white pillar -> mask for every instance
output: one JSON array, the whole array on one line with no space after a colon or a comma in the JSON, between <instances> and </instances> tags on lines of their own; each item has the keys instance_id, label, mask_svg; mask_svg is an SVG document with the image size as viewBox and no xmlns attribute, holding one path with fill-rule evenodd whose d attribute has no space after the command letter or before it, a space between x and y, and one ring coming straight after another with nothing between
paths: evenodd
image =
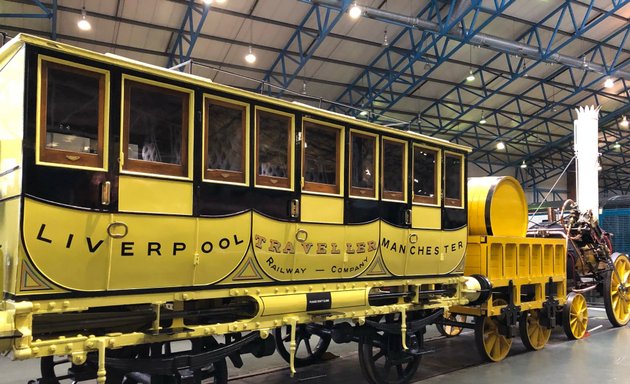
<instances>
[{"instance_id":1,"label":"white pillar","mask_svg":"<svg viewBox=\"0 0 630 384\"><path fill-rule=\"evenodd\" d=\"M599 201L598 172L598 125L599 111L600 107L590 106L576 108L577 116L577 120L574 121L574 149L577 156L576 163L576 173L577 203L581 212L585 212L590 209L593 213L594 218L598 219Z\"/></svg>"}]
</instances>

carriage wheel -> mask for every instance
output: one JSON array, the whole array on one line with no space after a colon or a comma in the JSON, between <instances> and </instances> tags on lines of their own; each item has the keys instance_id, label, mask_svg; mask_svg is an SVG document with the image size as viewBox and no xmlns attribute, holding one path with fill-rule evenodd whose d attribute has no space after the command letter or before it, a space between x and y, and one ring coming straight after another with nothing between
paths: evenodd
<instances>
[{"instance_id":1,"label":"carriage wheel","mask_svg":"<svg viewBox=\"0 0 630 384\"><path fill-rule=\"evenodd\" d=\"M97 367L89 361L82 365L74 365L69 358L65 356L45 356L40 359L40 367L42 378L37 382L40 384L55 384L72 383L95 379L97 376ZM112 374L112 380L108 379L108 383L113 382L117 379ZM122 377L118 377L118 382L122 382Z\"/></svg>"},{"instance_id":2,"label":"carriage wheel","mask_svg":"<svg viewBox=\"0 0 630 384\"><path fill-rule=\"evenodd\" d=\"M204 381L209 378L212 378L212 384L227 384L228 380L228 372L226 360L224 358L213 363L205 367L201 368L201 376ZM210 351L218 347L219 344L214 337L210 336L200 339L196 339L192 340L193 344L193 351L197 352Z\"/></svg>"},{"instance_id":3,"label":"carriage wheel","mask_svg":"<svg viewBox=\"0 0 630 384\"><path fill-rule=\"evenodd\" d=\"M630 319L630 299L629 295L630 283L630 261L627 255L621 254L614 260L614 271L610 271L605 278L603 288L605 309L609 320L613 326L618 327L626 325Z\"/></svg>"},{"instance_id":4,"label":"carriage wheel","mask_svg":"<svg viewBox=\"0 0 630 384\"><path fill-rule=\"evenodd\" d=\"M447 337L454 337L460 335L463 330L463 327L456 326L450 325L445 325L436 323L436 327L440 334ZM455 321L465 323L467 319L467 315L451 314L446 318L451 321Z\"/></svg>"},{"instance_id":5,"label":"carriage wheel","mask_svg":"<svg viewBox=\"0 0 630 384\"><path fill-rule=\"evenodd\" d=\"M294 363L296 367L303 367L314 363L320 360L322 356L326 351L331 341L331 336L330 332L323 332L322 329L332 327L332 322L326 322L322 325L314 325L298 324L296 331L296 347ZM286 362L290 362L290 354L291 326L287 326L276 328L275 333L276 344L278 352Z\"/></svg>"},{"instance_id":6,"label":"carriage wheel","mask_svg":"<svg viewBox=\"0 0 630 384\"><path fill-rule=\"evenodd\" d=\"M408 351L404 351L402 347L402 340L401 335L388 333L381 331L373 330L375 331L362 336L359 341L359 359L362 372L371 384L401 384L408 383L414 376L419 366L421 358L421 354L413 354ZM420 331L415 334L417 341L417 345L421 346L424 332ZM407 346L413 349L410 338L408 336ZM387 316L387 322L391 322L391 318Z\"/></svg>"},{"instance_id":7,"label":"carriage wheel","mask_svg":"<svg viewBox=\"0 0 630 384\"><path fill-rule=\"evenodd\" d=\"M520 335L524 345L530 350L539 350L543 348L549 340L551 333L551 329L541 324L540 319L540 310L531 310L522 312L519 324Z\"/></svg>"},{"instance_id":8,"label":"carriage wheel","mask_svg":"<svg viewBox=\"0 0 630 384\"><path fill-rule=\"evenodd\" d=\"M571 292L568 295L563 311L563 328L566 334L569 339L581 339L586 333L588 321L588 311L585 298L582 294Z\"/></svg>"},{"instance_id":9,"label":"carriage wheel","mask_svg":"<svg viewBox=\"0 0 630 384\"><path fill-rule=\"evenodd\" d=\"M509 353L512 343L512 339L507 337L500 332L501 323L505 321L505 315L493 316L477 317L475 320L475 339L479 353L485 361L496 362L503 360ZM499 306L508 304L504 299L495 299L492 306Z\"/></svg>"}]
</instances>

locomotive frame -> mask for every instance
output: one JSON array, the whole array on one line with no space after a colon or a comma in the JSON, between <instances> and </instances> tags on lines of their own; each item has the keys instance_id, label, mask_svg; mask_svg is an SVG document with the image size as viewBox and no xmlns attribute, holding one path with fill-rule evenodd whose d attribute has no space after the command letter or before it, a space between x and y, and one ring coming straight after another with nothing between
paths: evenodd
<instances>
[{"instance_id":1,"label":"locomotive frame","mask_svg":"<svg viewBox=\"0 0 630 384\"><path fill-rule=\"evenodd\" d=\"M0 49L0 102L10 107L1 116L4 139L0 142L2 231L1 240L3 299L0 303L0 349L19 359L42 357L43 379L55 382L53 356L69 355L77 379L94 376L98 382L115 381L136 373L138 363L148 375L166 375L178 381L213 376L216 382L226 381L226 356L239 366L241 352L262 356L274 352L272 329L290 325L290 364L293 372L298 325L345 319L329 331L361 343L362 368L373 383L388 382L373 362L372 350L385 347L375 340L396 338L395 354L406 381L413 376L421 355L423 327L439 318L447 307L485 300L484 278L463 276L466 241L466 147L223 86L198 77L151 66L116 56L99 54L32 36L20 35ZM175 340L191 340L191 348L184 355L172 353L167 346ZM225 335L221 345L213 337Z\"/></svg>"}]
</instances>

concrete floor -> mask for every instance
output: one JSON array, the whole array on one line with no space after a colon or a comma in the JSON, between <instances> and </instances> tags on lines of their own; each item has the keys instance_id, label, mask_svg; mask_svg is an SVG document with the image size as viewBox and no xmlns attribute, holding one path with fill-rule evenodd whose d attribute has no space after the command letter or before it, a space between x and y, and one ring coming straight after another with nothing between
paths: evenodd
<instances>
[{"instance_id":1,"label":"concrete floor","mask_svg":"<svg viewBox=\"0 0 630 384\"><path fill-rule=\"evenodd\" d=\"M423 384L440 383L446 380L452 383L531 383L552 382L557 384L568 383L627 383L630 370L630 327L612 328L607 320L603 309L590 308L589 336L579 341L568 341L560 327L553 332L548 345L542 351L528 352L517 337L514 341L510 354L503 362L489 364L483 363L476 350L472 331L466 331L456 338L446 339L437 335L434 326L427 333L427 347L435 352L425 355L414 380ZM245 366L239 370L235 369L228 363L231 384L249 384L265 382L265 384L305 383L310 384L338 383L351 384L364 382L360 369L355 344L336 345L332 344L325 356L328 360L312 366L299 369L295 377L291 378L283 360L277 355L261 359L245 358ZM6 358L0 358L0 384L24 384L39 376L38 361L13 362Z\"/></svg>"}]
</instances>

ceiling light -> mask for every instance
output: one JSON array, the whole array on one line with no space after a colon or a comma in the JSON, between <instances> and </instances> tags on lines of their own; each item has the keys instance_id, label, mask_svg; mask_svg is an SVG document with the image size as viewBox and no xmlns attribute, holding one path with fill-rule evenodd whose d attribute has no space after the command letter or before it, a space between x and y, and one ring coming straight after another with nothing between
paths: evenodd
<instances>
[{"instance_id":1,"label":"ceiling light","mask_svg":"<svg viewBox=\"0 0 630 384\"><path fill-rule=\"evenodd\" d=\"M86 19L86 12L85 7L83 7L81 13L82 17L78 22L77 24L80 30L86 31L91 30L91 26L90 22Z\"/></svg>"},{"instance_id":2,"label":"ceiling light","mask_svg":"<svg viewBox=\"0 0 630 384\"><path fill-rule=\"evenodd\" d=\"M628 128L630 124L627 119L626 116L623 116L621 123L620 121L620 126L624 128Z\"/></svg>"},{"instance_id":3,"label":"ceiling light","mask_svg":"<svg viewBox=\"0 0 630 384\"><path fill-rule=\"evenodd\" d=\"M523 159L522 165L521 163L520 168L522 169L526 169L527 167L527 165Z\"/></svg>"},{"instance_id":4,"label":"ceiling light","mask_svg":"<svg viewBox=\"0 0 630 384\"><path fill-rule=\"evenodd\" d=\"M600 171L602 170L602 167L599 161L597 163L597 170Z\"/></svg>"},{"instance_id":5,"label":"ceiling light","mask_svg":"<svg viewBox=\"0 0 630 384\"><path fill-rule=\"evenodd\" d=\"M202 0L204 4L208 5L212 4L213 0Z\"/></svg>"},{"instance_id":6,"label":"ceiling light","mask_svg":"<svg viewBox=\"0 0 630 384\"><path fill-rule=\"evenodd\" d=\"M482 113L481 118L479 122L479 124L483 124L487 123L487 120L485 119L483 114Z\"/></svg>"},{"instance_id":7,"label":"ceiling light","mask_svg":"<svg viewBox=\"0 0 630 384\"><path fill-rule=\"evenodd\" d=\"M614 149L619 149L621 148L621 144L617 142L615 142L613 146Z\"/></svg>"},{"instance_id":8,"label":"ceiling light","mask_svg":"<svg viewBox=\"0 0 630 384\"><path fill-rule=\"evenodd\" d=\"M301 93L302 95L306 95L307 93L307 85L305 81L304 80Z\"/></svg>"},{"instance_id":9,"label":"ceiling light","mask_svg":"<svg viewBox=\"0 0 630 384\"><path fill-rule=\"evenodd\" d=\"M382 44L383 47L385 47L389 46L387 31L387 29L385 29L384 32L384 38Z\"/></svg>"},{"instance_id":10,"label":"ceiling light","mask_svg":"<svg viewBox=\"0 0 630 384\"><path fill-rule=\"evenodd\" d=\"M473 73L472 69L469 70L469 74L466 78L466 81L469 82L471 82L475 80L475 77Z\"/></svg>"},{"instance_id":11,"label":"ceiling light","mask_svg":"<svg viewBox=\"0 0 630 384\"><path fill-rule=\"evenodd\" d=\"M605 81L604 83L604 87L609 89L614 87L614 80L612 78L608 77Z\"/></svg>"},{"instance_id":12,"label":"ceiling light","mask_svg":"<svg viewBox=\"0 0 630 384\"><path fill-rule=\"evenodd\" d=\"M245 57L245 59L248 63L253 64L256 60L256 55L253 53L251 45L249 48L249 52Z\"/></svg>"},{"instance_id":13,"label":"ceiling light","mask_svg":"<svg viewBox=\"0 0 630 384\"><path fill-rule=\"evenodd\" d=\"M213 0L220 4L224 3L227 1L225 0Z\"/></svg>"},{"instance_id":14,"label":"ceiling light","mask_svg":"<svg viewBox=\"0 0 630 384\"><path fill-rule=\"evenodd\" d=\"M362 11L360 7L358 6L356 2L350 7L350 8L348 12L350 17L354 19L356 19L360 17L362 13Z\"/></svg>"},{"instance_id":15,"label":"ceiling light","mask_svg":"<svg viewBox=\"0 0 630 384\"><path fill-rule=\"evenodd\" d=\"M497 150L503 150L505 149L505 145L502 141L498 141L500 142L497 142L496 147Z\"/></svg>"},{"instance_id":16,"label":"ceiling light","mask_svg":"<svg viewBox=\"0 0 630 384\"><path fill-rule=\"evenodd\" d=\"M368 111L363 110L358 114L361 116L366 116L368 115Z\"/></svg>"}]
</instances>

